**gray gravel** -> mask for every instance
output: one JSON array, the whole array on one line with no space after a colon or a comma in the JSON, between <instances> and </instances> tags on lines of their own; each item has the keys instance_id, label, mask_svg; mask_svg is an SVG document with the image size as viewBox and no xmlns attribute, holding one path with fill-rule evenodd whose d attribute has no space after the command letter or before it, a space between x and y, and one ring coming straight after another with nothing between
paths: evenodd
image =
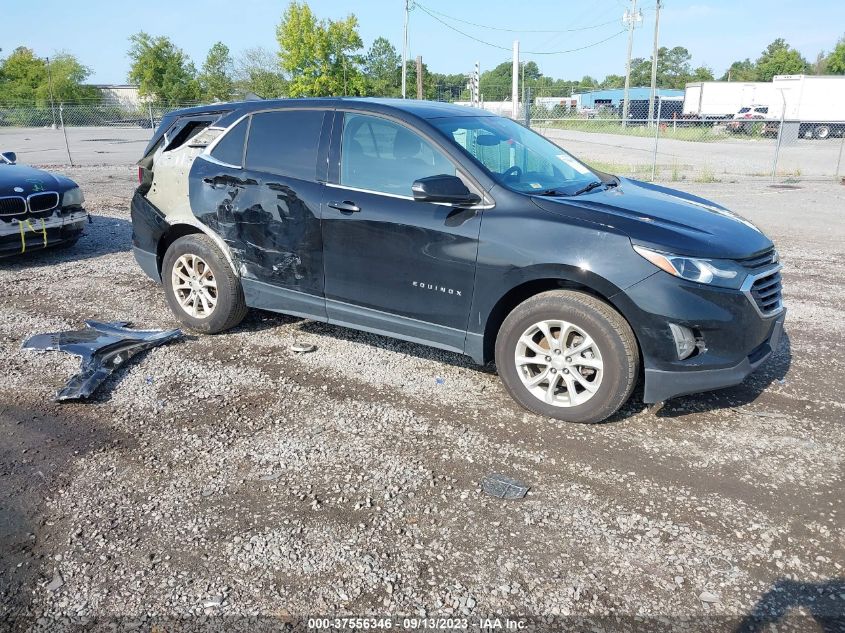
<instances>
[{"instance_id":1,"label":"gray gravel","mask_svg":"<svg viewBox=\"0 0 845 633\"><path fill-rule=\"evenodd\" d=\"M131 257L128 206L134 173L125 167L66 169L83 187L96 221L75 248L0 262L0 367L4 367L0 398L0 624L41 617L36 628L49 631L63 618L119 618L127 626L169 617L263 617L274 623L310 614L507 615L613 618L616 624L686 625L703 630L730 629L748 613L785 615L777 629L808 630L810 613L844 615L842 488L845 328L840 306L845 276L844 186L814 183L790 191L761 185L685 184L683 188L720 200L756 222L777 241L785 267L788 336L772 361L738 388L673 400L654 415L636 397L608 423L590 426L566 425L525 412L509 399L491 368L477 368L457 354L256 310L233 332L189 339L154 349L116 373L89 404L54 404L51 396L78 367L77 359L55 353L24 353L19 345L32 334L80 327L84 319L127 320L147 329L176 327L160 288L143 276ZM480 483L490 473L502 473L531 487L525 499L504 501L482 493ZM295 342L317 345L312 353L293 352Z\"/></svg>"}]
</instances>

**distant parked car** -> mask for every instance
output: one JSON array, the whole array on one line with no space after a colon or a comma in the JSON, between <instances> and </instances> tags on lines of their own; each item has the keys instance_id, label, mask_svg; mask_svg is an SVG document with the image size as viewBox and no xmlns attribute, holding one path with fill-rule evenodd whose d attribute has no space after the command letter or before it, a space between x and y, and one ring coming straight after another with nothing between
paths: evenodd
<instances>
[{"instance_id":1,"label":"distant parked car","mask_svg":"<svg viewBox=\"0 0 845 633\"><path fill-rule=\"evenodd\" d=\"M17 155L13 152L3 152L0 156L0 257L18 254L28 251L57 246L72 246L81 236L88 214L84 208L84 197L78 185L69 178L25 165L16 164Z\"/></svg>"},{"instance_id":2,"label":"distant parked car","mask_svg":"<svg viewBox=\"0 0 845 633\"><path fill-rule=\"evenodd\" d=\"M761 125L754 120L769 119L769 110L768 106L758 105L752 105L747 107L742 107L725 126L727 131L736 134L750 134L755 130L754 125Z\"/></svg>"}]
</instances>

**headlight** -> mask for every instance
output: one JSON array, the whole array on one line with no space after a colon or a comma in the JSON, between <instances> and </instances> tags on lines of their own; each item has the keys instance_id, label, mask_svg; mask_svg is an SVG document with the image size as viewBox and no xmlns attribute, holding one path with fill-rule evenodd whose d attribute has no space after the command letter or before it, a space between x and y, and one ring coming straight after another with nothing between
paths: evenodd
<instances>
[{"instance_id":1,"label":"headlight","mask_svg":"<svg viewBox=\"0 0 845 633\"><path fill-rule=\"evenodd\" d=\"M62 199L62 207L71 206L81 206L84 202L84 197L80 187L75 187L64 192Z\"/></svg>"},{"instance_id":2,"label":"headlight","mask_svg":"<svg viewBox=\"0 0 845 633\"><path fill-rule=\"evenodd\" d=\"M732 288L739 288L744 280L744 274L739 265L729 260L707 259L689 257L660 252L634 245L634 250L640 255L659 268L675 276L694 282Z\"/></svg>"}]
</instances>

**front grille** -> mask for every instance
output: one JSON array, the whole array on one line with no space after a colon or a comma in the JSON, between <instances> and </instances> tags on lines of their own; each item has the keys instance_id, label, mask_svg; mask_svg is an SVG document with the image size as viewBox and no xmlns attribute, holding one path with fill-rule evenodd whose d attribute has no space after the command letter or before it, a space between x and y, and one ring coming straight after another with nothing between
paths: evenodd
<instances>
[{"instance_id":1,"label":"front grille","mask_svg":"<svg viewBox=\"0 0 845 633\"><path fill-rule=\"evenodd\" d=\"M59 194L55 192L45 192L32 194L28 197L30 212L39 212L53 209L59 205Z\"/></svg>"},{"instance_id":2,"label":"front grille","mask_svg":"<svg viewBox=\"0 0 845 633\"><path fill-rule=\"evenodd\" d=\"M19 215L23 215L26 211L26 202L23 197L17 196L13 196L11 197L4 197L0 198L0 217L11 217Z\"/></svg>"},{"instance_id":3,"label":"front grille","mask_svg":"<svg viewBox=\"0 0 845 633\"><path fill-rule=\"evenodd\" d=\"M761 313L768 315L772 314L780 310L782 303L782 294L781 273L776 270L771 273L755 280L751 286L750 291L751 296Z\"/></svg>"},{"instance_id":4,"label":"front grille","mask_svg":"<svg viewBox=\"0 0 845 633\"><path fill-rule=\"evenodd\" d=\"M735 260L741 265L748 269L753 270L764 268L772 264L777 262L777 255L774 248L770 248L765 251L748 257Z\"/></svg>"}]
</instances>

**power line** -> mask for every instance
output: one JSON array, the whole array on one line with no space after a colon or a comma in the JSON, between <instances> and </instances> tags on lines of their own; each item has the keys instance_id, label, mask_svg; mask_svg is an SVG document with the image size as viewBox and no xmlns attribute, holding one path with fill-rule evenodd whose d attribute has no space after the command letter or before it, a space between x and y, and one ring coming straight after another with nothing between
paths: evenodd
<instances>
[{"instance_id":1,"label":"power line","mask_svg":"<svg viewBox=\"0 0 845 633\"><path fill-rule=\"evenodd\" d=\"M605 22L588 26L558 30L543 30L521 29L514 29L484 25L457 18L421 5L419 2L415 2L415 6L418 6L430 15L436 14L446 19L476 27L491 30L518 33L567 33L593 29L611 24L618 23L618 18Z\"/></svg>"},{"instance_id":2,"label":"power line","mask_svg":"<svg viewBox=\"0 0 845 633\"><path fill-rule=\"evenodd\" d=\"M423 6L416 2L415 6L419 7L425 13L448 28L460 34L461 35L477 42L497 49L510 51L511 47L502 46L480 39L460 30L452 25L447 23L437 16L431 13ZM552 55L570 53L587 49L604 43L626 32L626 28L604 39L587 45L571 49L558 51L523 51L524 54L535 55Z\"/></svg>"}]
</instances>

